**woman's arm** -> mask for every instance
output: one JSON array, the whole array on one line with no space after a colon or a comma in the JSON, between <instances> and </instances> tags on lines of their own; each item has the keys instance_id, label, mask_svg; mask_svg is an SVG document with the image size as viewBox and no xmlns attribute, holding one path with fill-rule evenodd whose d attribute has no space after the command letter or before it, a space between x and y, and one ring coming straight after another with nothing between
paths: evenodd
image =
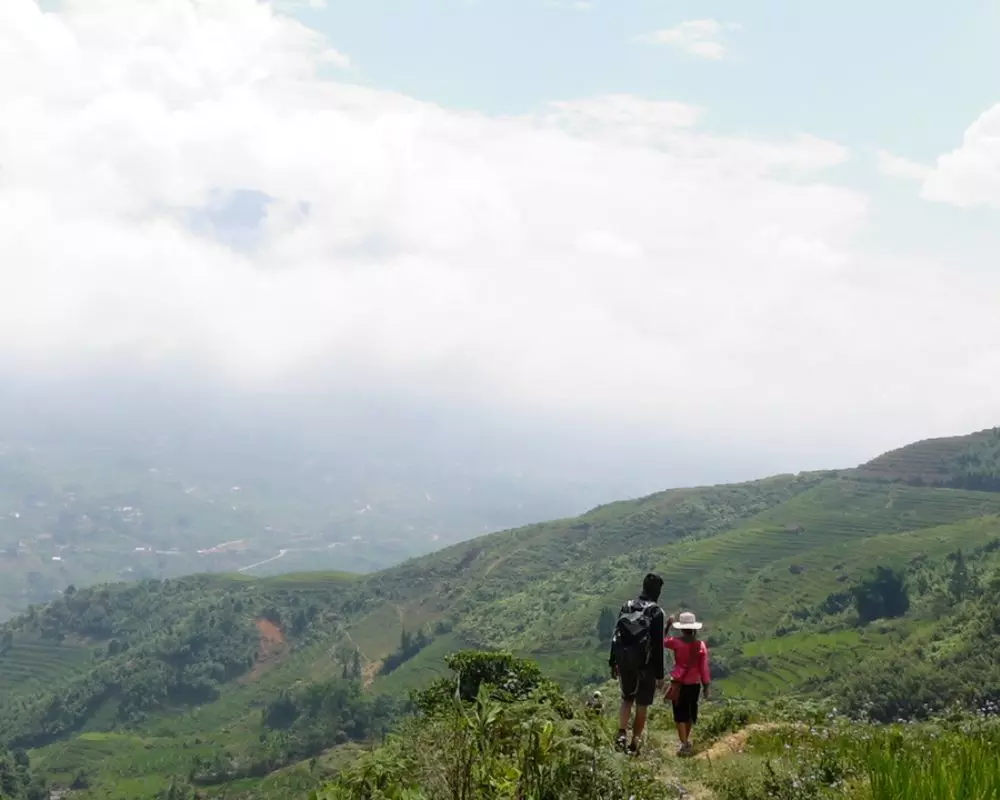
<instances>
[{"instance_id":1,"label":"woman's arm","mask_svg":"<svg viewBox=\"0 0 1000 800\"><path fill-rule=\"evenodd\" d=\"M675 619L673 615L671 615L666 618L664 628L664 647L676 652L676 639L669 634L671 630Z\"/></svg>"}]
</instances>

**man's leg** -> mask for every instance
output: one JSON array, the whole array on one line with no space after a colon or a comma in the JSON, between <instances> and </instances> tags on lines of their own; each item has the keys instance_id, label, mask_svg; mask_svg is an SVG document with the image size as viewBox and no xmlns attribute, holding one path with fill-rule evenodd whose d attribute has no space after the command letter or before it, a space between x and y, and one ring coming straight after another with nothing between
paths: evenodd
<instances>
[{"instance_id":1,"label":"man's leg","mask_svg":"<svg viewBox=\"0 0 1000 800\"><path fill-rule=\"evenodd\" d=\"M634 701L622 698L620 708L618 732L616 736L615 745L618 749L624 751L627 746L627 731L633 703Z\"/></svg>"},{"instance_id":2,"label":"man's leg","mask_svg":"<svg viewBox=\"0 0 1000 800\"><path fill-rule=\"evenodd\" d=\"M648 711L648 706L642 705L637 705L632 730L633 742L636 743L641 739L646 724Z\"/></svg>"},{"instance_id":3,"label":"man's leg","mask_svg":"<svg viewBox=\"0 0 1000 800\"><path fill-rule=\"evenodd\" d=\"M656 679L649 673L644 672L640 677L636 693L636 711L632 731L632 742L629 749L636 754L640 748L642 736L646 725L649 706L655 701Z\"/></svg>"},{"instance_id":4,"label":"man's leg","mask_svg":"<svg viewBox=\"0 0 1000 800\"><path fill-rule=\"evenodd\" d=\"M622 750L626 749L629 723L633 707L636 703L637 695L641 688L640 683L641 675L629 669L620 669L618 677L621 697L618 732L616 739L616 745Z\"/></svg>"},{"instance_id":5,"label":"man's leg","mask_svg":"<svg viewBox=\"0 0 1000 800\"><path fill-rule=\"evenodd\" d=\"M619 720L619 732L627 731L634 701L626 699L622 699L620 707Z\"/></svg>"}]
</instances>

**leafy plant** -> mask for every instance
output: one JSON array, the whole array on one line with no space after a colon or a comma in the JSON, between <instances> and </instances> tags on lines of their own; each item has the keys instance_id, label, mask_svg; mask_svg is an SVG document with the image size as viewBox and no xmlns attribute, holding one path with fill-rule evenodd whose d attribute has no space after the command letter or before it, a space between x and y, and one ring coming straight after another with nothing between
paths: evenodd
<instances>
[{"instance_id":1,"label":"leafy plant","mask_svg":"<svg viewBox=\"0 0 1000 800\"><path fill-rule=\"evenodd\" d=\"M344 773L334 783L314 796L320 800L521 800L559 800L570 797L586 800L624 800L631 797L654 797L655 777L645 768L612 753L610 732L599 718L567 719L557 712L553 704L536 698L500 700L487 681L480 681L477 696L469 702L455 696L434 706L434 714L409 721L402 729Z\"/></svg>"}]
</instances>

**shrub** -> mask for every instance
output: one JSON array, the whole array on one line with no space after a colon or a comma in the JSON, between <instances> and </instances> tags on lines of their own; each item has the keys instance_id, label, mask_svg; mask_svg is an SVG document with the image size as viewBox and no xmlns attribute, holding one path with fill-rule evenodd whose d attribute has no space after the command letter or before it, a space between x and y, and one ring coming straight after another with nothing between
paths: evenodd
<instances>
[{"instance_id":1,"label":"shrub","mask_svg":"<svg viewBox=\"0 0 1000 800\"><path fill-rule=\"evenodd\" d=\"M469 703L477 698L482 686L488 686L490 697L501 702L514 702L532 698L549 704L565 717L573 716L569 705L559 686L543 676L538 665L530 660L519 658L508 652L463 651L446 657L446 664L456 674L454 678L441 678L426 689L412 694L412 699L416 707L425 714L433 714L443 709L450 710L454 697Z\"/></svg>"},{"instance_id":2,"label":"shrub","mask_svg":"<svg viewBox=\"0 0 1000 800\"><path fill-rule=\"evenodd\" d=\"M436 715L412 720L380 748L368 754L315 796L319 800L450 800L457 798L468 800L562 800L569 797L584 800L626 800L631 797L656 797L656 778L642 765L615 753L610 746L611 734L600 718L567 721L551 705L533 700L504 703L494 698L484 682L476 699L469 704L455 698L449 707L438 707Z\"/></svg>"}]
</instances>

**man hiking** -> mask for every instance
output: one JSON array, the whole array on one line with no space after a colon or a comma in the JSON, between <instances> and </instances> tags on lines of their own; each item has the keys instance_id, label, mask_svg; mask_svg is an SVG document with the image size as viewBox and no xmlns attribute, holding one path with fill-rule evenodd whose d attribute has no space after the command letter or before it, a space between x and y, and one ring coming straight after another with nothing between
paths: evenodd
<instances>
[{"instance_id":1,"label":"man hiking","mask_svg":"<svg viewBox=\"0 0 1000 800\"><path fill-rule=\"evenodd\" d=\"M621 691L621 703L616 744L621 751L626 749L628 724L635 704L635 714L632 729L632 742L627 746L630 753L637 754L646 722L648 710L664 681L664 613L657 603L663 584L662 578L651 573L643 579L642 592L637 599L628 601L621 608L612 640L609 664L613 677L618 679Z\"/></svg>"}]
</instances>

